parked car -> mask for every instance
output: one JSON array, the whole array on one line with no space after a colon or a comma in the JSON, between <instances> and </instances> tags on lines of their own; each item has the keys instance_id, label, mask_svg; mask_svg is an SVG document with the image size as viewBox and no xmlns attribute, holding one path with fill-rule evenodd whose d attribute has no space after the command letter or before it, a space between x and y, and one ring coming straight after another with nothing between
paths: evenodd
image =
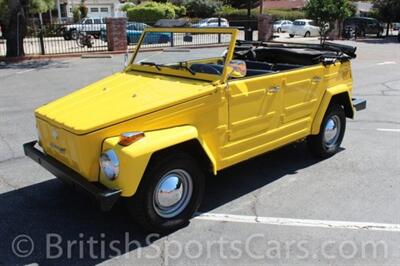
<instances>
[{"instance_id":1,"label":"parked car","mask_svg":"<svg viewBox=\"0 0 400 266\"><path fill-rule=\"evenodd\" d=\"M77 39L80 32L84 32L83 33L92 35L96 38L100 37L101 31L101 29L105 29L106 27L105 18L85 18L78 22L80 23L67 25L62 28L63 34L63 36L65 40L71 40L71 39L75 40Z\"/></svg>"},{"instance_id":2,"label":"parked car","mask_svg":"<svg viewBox=\"0 0 400 266\"><path fill-rule=\"evenodd\" d=\"M207 19L200 20L198 23L192 24L192 27L200 28L215 27L229 27L229 23L227 19L223 18L205 18Z\"/></svg>"},{"instance_id":3,"label":"parked car","mask_svg":"<svg viewBox=\"0 0 400 266\"><path fill-rule=\"evenodd\" d=\"M150 27L150 26L144 23L134 22L128 22L127 25L126 29L127 39L127 43L130 44L138 43L142 34L145 29ZM171 36L170 34L154 32L155 33L151 33L147 34L143 42L143 44L167 43L171 40ZM103 41L107 42L107 32L105 28L104 27L101 31L100 37Z\"/></svg>"},{"instance_id":4,"label":"parked car","mask_svg":"<svg viewBox=\"0 0 400 266\"><path fill-rule=\"evenodd\" d=\"M369 34L373 34L379 37L381 36L384 30L380 23L377 19L373 18L363 17L352 17L344 20L343 27L344 29L348 28L352 28L356 35L364 37Z\"/></svg>"},{"instance_id":5,"label":"parked car","mask_svg":"<svg viewBox=\"0 0 400 266\"><path fill-rule=\"evenodd\" d=\"M397 22L392 24L393 28L393 30L400 30L400 22Z\"/></svg>"},{"instance_id":6,"label":"parked car","mask_svg":"<svg viewBox=\"0 0 400 266\"><path fill-rule=\"evenodd\" d=\"M96 199L103 210L110 210L119 199L123 199L132 218L150 231L167 233L186 225L200 205L204 194L206 176L216 175L221 170L286 145L306 139L311 152L321 158L328 158L339 152L346 128L346 118L354 118L355 112L366 108L366 100L353 98L352 89L351 59L355 57L355 47L329 43L322 45L303 45L304 49L297 46L236 41L238 29L229 28L207 29L183 28L170 28L157 31L166 35L177 34L193 34L206 38L210 33L230 35L231 39L222 46L212 47L199 44L188 45L180 44L153 52L149 51L139 43L130 64L121 72L116 73L62 98L39 107L35 112L35 120L39 139L24 144L24 153L56 176ZM144 35L153 34L155 29L144 29Z\"/></svg>"},{"instance_id":7,"label":"parked car","mask_svg":"<svg viewBox=\"0 0 400 266\"><path fill-rule=\"evenodd\" d=\"M273 23L273 28L274 32L279 32L277 33L283 32L287 32L290 28L292 26L293 22L288 20L278 20Z\"/></svg>"},{"instance_id":8,"label":"parked car","mask_svg":"<svg viewBox=\"0 0 400 266\"><path fill-rule=\"evenodd\" d=\"M292 39L294 36L311 37L315 37L320 36L319 27L314 24L316 23L312 20L304 19L298 19L300 20L295 20L292 25L289 29L288 31L289 35Z\"/></svg>"}]
</instances>

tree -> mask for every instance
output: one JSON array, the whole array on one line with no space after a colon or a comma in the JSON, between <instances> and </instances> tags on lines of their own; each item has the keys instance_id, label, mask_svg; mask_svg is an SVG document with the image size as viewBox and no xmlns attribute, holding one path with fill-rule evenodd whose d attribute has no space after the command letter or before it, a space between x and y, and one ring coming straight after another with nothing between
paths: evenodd
<instances>
[{"instance_id":1,"label":"tree","mask_svg":"<svg viewBox=\"0 0 400 266\"><path fill-rule=\"evenodd\" d=\"M247 8L250 6L250 8L254 8L259 6L261 2L260 0L226 0L225 3L232 6L232 7L240 9Z\"/></svg>"},{"instance_id":2,"label":"tree","mask_svg":"<svg viewBox=\"0 0 400 266\"><path fill-rule=\"evenodd\" d=\"M374 10L375 9L379 19L387 23L386 37L387 36L389 35L389 28L391 23L399 19L400 19L400 1L398 0L376 0L373 2L374 6Z\"/></svg>"},{"instance_id":3,"label":"tree","mask_svg":"<svg viewBox=\"0 0 400 266\"><path fill-rule=\"evenodd\" d=\"M7 50L6 57L24 56L23 38L25 38L27 30L26 20L29 10L31 14L40 14L45 12L50 9L54 8L54 0L0 0L0 25L2 29L4 37L7 41Z\"/></svg>"},{"instance_id":4,"label":"tree","mask_svg":"<svg viewBox=\"0 0 400 266\"><path fill-rule=\"evenodd\" d=\"M317 26L320 28L321 42L325 41L327 34L335 28L335 23L339 25L342 23L336 23L338 21L343 21L346 17L351 16L352 12L351 5L348 0L309 0L305 8L306 13L307 17L313 19Z\"/></svg>"}]
</instances>

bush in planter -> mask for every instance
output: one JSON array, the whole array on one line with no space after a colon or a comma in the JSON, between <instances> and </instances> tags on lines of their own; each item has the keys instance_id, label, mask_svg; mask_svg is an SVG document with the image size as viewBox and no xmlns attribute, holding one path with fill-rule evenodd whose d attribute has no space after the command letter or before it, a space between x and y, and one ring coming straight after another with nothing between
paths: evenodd
<instances>
[{"instance_id":1,"label":"bush in planter","mask_svg":"<svg viewBox=\"0 0 400 266\"><path fill-rule=\"evenodd\" d=\"M213 16L213 15L217 14L222 7L222 5L220 1L210 0L184 0L182 4L186 7L187 13L187 15L191 17L200 17L204 18Z\"/></svg>"},{"instance_id":2,"label":"bush in planter","mask_svg":"<svg viewBox=\"0 0 400 266\"><path fill-rule=\"evenodd\" d=\"M175 10L172 4L166 4L154 2L149 2L130 8L128 8L127 12L127 16L129 21L135 21L139 22L154 23L160 19L171 19L175 18Z\"/></svg>"}]
</instances>

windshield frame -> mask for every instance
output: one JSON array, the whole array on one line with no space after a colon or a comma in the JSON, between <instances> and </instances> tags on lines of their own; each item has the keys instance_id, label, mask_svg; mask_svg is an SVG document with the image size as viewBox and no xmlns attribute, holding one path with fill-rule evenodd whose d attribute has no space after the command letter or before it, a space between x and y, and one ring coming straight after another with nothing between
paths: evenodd
<instances>
[{"instance_id":1,"label":"windshield frame","mask_svg":"<svg viewBox=\"0 0 400 266\"><path fill-rule=\"evenodd\" d=\"M137 45L134 49L133 55L130 60L125 72L130 71L138 71L155 73L159 75L165 75L181 77L215 82L220 81L224 83L227 79L228 74L227 71L227 67L232 59L237 38L238 32L237 28L167 28L161 28L153 27L151 28L145 28L141 36ZM224 67L222 75L215 75L200 73L196 73L196 75L193 75L187 71L169 69L165 71L159 71L155 68L150 66L136 64L134 62L137 55L143 42L145 34L151 32L156 32L179 33L190 33L213 34L231 34L231 39L228 45L228 50L226 54L226 59L224 63ZM169 47L153 48L155 49L150 48L149 51L157 51L162 50ZM211 44L206 47L221 46L221 44ZM196 43L192 46L195 47ZM225 46L228 44L224 44ZM202 45L198 45L199 47Z\"/></svg>"}]
</instances>

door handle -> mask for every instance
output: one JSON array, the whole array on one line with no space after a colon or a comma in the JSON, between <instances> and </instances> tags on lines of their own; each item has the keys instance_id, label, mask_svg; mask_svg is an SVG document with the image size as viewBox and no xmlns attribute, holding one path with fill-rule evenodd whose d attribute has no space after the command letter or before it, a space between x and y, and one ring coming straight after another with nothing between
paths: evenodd
<instances>
[{"instance_id":1,"label":"door handle","mask_svg":"<svg viewBox=\"0 0 400 266\"><path fill-rule=\"evenodd\" d=\"M316 76L312 78L312 82L317 83L321 82L322 81L322 77L318 76Z\"/></svg>"},{"instance_id":2,"label":"door handle","mask_svg":"<svg viewBox=\"0 0 400 266\"><path fill-rule=\"evenodd\" d=\"M276 86L278 85L270 87L267 91L269 94L278 93L280 90L280 86Z\"/></svg>"}]
</instances>

